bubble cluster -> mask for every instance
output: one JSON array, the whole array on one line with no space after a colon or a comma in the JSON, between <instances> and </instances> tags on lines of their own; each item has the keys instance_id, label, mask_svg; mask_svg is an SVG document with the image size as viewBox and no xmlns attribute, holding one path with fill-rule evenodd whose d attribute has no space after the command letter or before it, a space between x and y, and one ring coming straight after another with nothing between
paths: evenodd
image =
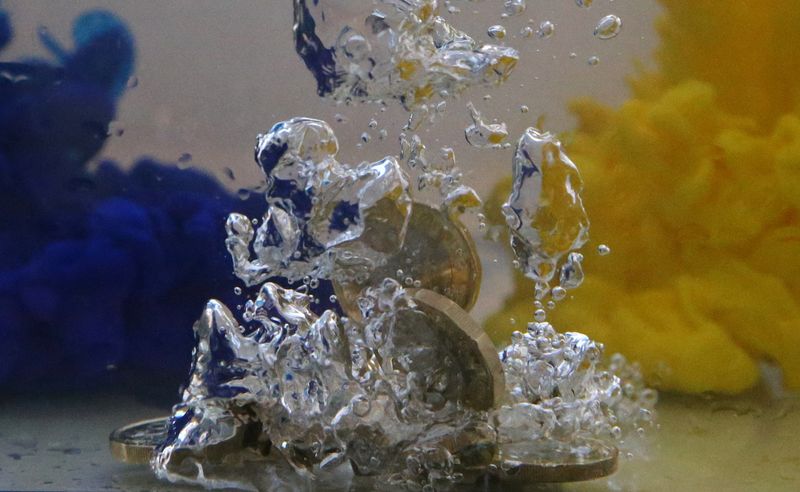
<instances>
[{"instance_id":1,"label":"bubble cluster","mask_svg":"<svg viewBox=\"0 0 800 492\"><path fill-rule=\"evenodd\" d=\"M407 108L411 109L445 93L452 98L471 85L498 84L506 80L518 61L518 52L511 48L487 44L483 46L439 17L437 0L410 0L406 1L380 0L374 6L372 0L353 0L345 4L332 0L296 0L294 4L294 31L297 51L317 80L319 94L337 101L379 101L396 98ZM499 39L506 33L503 28L495 33Z\"/></svg>"}]
</instances>

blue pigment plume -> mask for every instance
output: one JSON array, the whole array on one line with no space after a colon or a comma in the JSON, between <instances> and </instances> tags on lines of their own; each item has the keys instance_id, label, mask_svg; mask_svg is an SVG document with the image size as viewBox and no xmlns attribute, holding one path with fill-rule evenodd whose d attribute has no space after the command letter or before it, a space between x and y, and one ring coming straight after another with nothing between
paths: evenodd
<instances>
[{"instance_id":1,"label":"blue pigment plume","mask_svg":"<svg viewBox=\"0 0 800 492\"><path fill-rule=\"evenodd\" d=\"M180 170L173 164L142 158L126 172L113 162L103 162L94 170L87 169L87 162L98 154L109 135L109 127L135 66L135 45L132 33L120 19L105 11L90 11L77 18L72 31L74 49L68 51L43 27L38 34L54 60L0 61L0 218L0 387L6 391L94 390L122 383L145 381L158 394L173 394L189 366L193 340L192 325L211 296L233 305L244 301L232 292L236 282L225 246L225 217L234 211L256 216L263 207L259 195L242 201L209 175L194 169ZM8 13L0 9L0 50L13 36Z\"/></svg>"}]
</instances>

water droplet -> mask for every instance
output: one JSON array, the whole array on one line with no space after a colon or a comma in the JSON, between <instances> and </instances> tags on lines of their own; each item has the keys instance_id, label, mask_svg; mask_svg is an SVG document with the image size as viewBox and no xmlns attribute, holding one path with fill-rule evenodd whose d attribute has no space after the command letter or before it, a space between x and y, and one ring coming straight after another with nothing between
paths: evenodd
<instances>
[{"instance_id":1,"label":"water droplet","mask_svg":"<svg viewBox=\"0 0 800 492\"><path fill-rule=\"evenodd\" d=\"M587 64L591 66L595 66L598 65L600 60L598 56L592 56L587 60Z\"/></svg>"},{"instance_id":2,"label":"water droplet","mask_svg":"<svg viewBox=\"0 0 800 492\"><path fill-rule=\"evenodd\" d=\"M621 19L615 15L607 15L599 21L594 30L594 35L600 39L607 40L615 37L619 34L622 24Z\"/></svg>"}]
</instances>

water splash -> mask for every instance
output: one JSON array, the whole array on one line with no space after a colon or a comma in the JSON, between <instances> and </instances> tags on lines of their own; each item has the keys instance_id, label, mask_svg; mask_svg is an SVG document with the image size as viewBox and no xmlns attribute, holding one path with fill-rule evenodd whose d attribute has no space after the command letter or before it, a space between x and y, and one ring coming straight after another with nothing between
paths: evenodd
<instances>
[{"instance_id":1,"label":"water splash","mask_svg":"<svg viewBox=\"0 0 800 492\"><path fill-rule=\"evenodd\" d=\"M396 98L408 109L413 109L436 97L453 97L472 85L503 83L510 74L519 59L518 52L511 48L487 44L483 46L439 17L437 0L382 0L376 3L369 0L324 0L318 1L294 0L296 50L316 78L319 94L337 101L379 101Z\"/></svg>"},{"instance_id":2,"label":"water splash","mask_svg":"<svg viewBox=\"0 0 800 492\"><path fill-rule=\"evenodd\" d=\"M340 260L349 264L349 270L373 268L382 255L395 251L402 243L410 212L407 176L393 156L372 163L366 162L353 166L337 162L338 142L332 129L324 121L307 118L295 118L277 124L267 133L258 137L256 159L267 179L267 209L258 228L254 229L251 219L239 214L230 214L226 226L228 237L226 243L233 260L234 270L238 277L248 285L259 285L271 277L280 276L294 283L306 277L331 279L334 262ZM379 227L384 236L372 234L360 241L365 232Z\"/></svg>"},{"instance_id":3,"label":"water splash","mask_svg":"<svg viewBox=\"0 0 800 492\"><path fill-rule=\"evenodd\" d=\"M530 127L520 139L514 156L512 192L503 206L503 213L511 232L512 247L519 264L525 274L536 282L536 298L541 299L550 291L550 283L558 270L561 259L570 252L581 248L588 239L589 221L581 200L582 180L576 167L562 149L561 144L553 135ZM579 285L582 274L579 267L581 258L575 255L568 255L568 261L562 268L562 277L567 283L561 286L572 289Z\"/></svg>"},{"instance_id":4,"label":"water splash","mask_svg":"<svg viewBox=\"0 0 800 492\"><path fill-rule=\"evenodd\" d=\"M465 129L465 137L468 143L474 147L479 148L502 148L503 144L508 136L508 131L505 123L485 123L481 114L470 101L467 105L473 123Z\"/></svg>"}]
</instances>

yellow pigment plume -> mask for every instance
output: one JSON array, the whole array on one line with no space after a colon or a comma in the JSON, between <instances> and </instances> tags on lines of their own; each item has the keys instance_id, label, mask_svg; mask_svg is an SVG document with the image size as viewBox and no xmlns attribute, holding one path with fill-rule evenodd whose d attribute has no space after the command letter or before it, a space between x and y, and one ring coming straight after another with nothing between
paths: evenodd
<instances>
[{"instance_id":1,"label":"yellow pigment plume","mask_svg":"<svg viewBox=\"0 0 800 492\"><path fill-rule=\"evenodd\" d=\"M592 223L592 245L607 243L613 250L609 257L585 251L587 279L570 300L562 302L548 317L562 331L579 330L605 343L608 349L639 361L650 380L665 389L691 392L714 391L733 393L751 388L758 380L758 360L769 360L781 366L787 388L800 390L800 66L800 3L796 0L765 0L757 3L710 0L661 0L666 14L657 25L663 42L657 53L659 72L637 74L631 81L634 97L616 109L585 99L571 105L579 121L578 131L566 139L567 150L582 172L585 181L584 202ZM518 274L516 294L487 323L488 330L499 340L532 319L531 284ZM493 212L508 194L510 182L501 183L486 206ZM498 213L492 220L502 223Z\"/></svg>"}]
</instances>

